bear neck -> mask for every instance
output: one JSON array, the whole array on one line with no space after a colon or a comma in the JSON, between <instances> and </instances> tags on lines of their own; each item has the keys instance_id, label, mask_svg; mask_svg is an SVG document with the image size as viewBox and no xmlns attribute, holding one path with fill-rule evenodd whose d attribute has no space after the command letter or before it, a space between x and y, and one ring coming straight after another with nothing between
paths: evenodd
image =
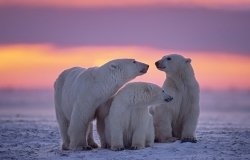
<instances>
[{"instance_id":1,"label":"bear neck","mask_svg":"<svg viewBox=\"0 0 250 160\"><path fill-rule=\"evenodd\" d=\"M170 86L175 86L176 89L180 90L184 90L184 89L193 87L194 84L196 84L196 81L194 73L192 69L191 70L183 71L178 72L174 74L166 74L166 81L170 84L172 85Z\"/></svg>"},{"instance_id":2,"label":"bear neck","mask_svg":"<svg viewBox=\"0 0 250 160\"><path fill-rule=\"evenodd\" d=\"M108 92L106 93L111 93L111 96L117 92L122 86L125 83L121 76L122 75L116 74L118 73L108 71L108 72L103 68L101 68L97 70L97 74L101 77L103 77L102 80L103 80L102 82L104 83L103 87L103 91Z\"/></svg>"}]
</instances>

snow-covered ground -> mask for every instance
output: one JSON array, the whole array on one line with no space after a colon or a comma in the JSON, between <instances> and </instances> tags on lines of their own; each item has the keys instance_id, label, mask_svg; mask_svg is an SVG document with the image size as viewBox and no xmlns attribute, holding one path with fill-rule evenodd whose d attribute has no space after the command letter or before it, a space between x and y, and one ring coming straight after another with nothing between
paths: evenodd
<instances>
[{"instance_id":1,"label":"snow-covered ground","mask_svg":"<svg viewBox=\"0 0 250 160\"><path fill-rule=\"evenodd\" d=\"M60 136L54 114L52 99L53 95L51 92L33 93L28 92L22 94L14 92L1 91L0 96L0 160L11 159L83 159L95 159L99 160L112 159L125 159L123 160L142 159L154 160L167 159L250 159L250 92L202 92L201 99L201 113L197 131L198 143L180 143L180 141L168 144L155 144L154 147L140 150L127 150L116 152L105 149L98 148L91 151L60 151ZM95 130L95 140L99 143L97 134Z\"/></svg>"}]
</instances>

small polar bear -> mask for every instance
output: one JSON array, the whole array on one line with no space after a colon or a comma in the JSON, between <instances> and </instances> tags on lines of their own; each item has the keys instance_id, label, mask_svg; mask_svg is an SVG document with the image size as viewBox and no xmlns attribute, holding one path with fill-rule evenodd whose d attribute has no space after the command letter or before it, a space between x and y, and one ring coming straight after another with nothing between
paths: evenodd
<instances>
[{"instance_id":1,"label":"small polar bear","mask_svg":"<svg viewBox=\"0 0 250 160\"><path fill-rule=\"evenodd\" d=\"M87 69L79 67L75 67L64 71L60 74L56 81L54 85L55 93L54 97L55 105L56 116L59 126L61 137L63 142L62 149L81 150L88 150L99 146L94 142L93 138L92 127L93 127L92 122L94 118L96 110L101 104L105 102L119 90L124 84L138 76L142 75L146 73L149 67L149 65L136 61L133 59L117 59L109 62L99 67L95 67Z\"/></svg>"},{"instance_id":2,"label":"small polar bear","mask_svg":"<svg viewBox=\"0 0 250 160\"><path fill-rule=\"evenodd\" d=\"M154 142L155 135L154 133L153 118L149 112L148 107L150 105L162 103L166 103L174 99L158 86L154 84L142 82L134 82L128 84L124 87L112 98L104 106L99 108L100 109L100 113L109 109L108 115L105 119L105 133L103 133L103 130L98 130L101 138L102 147L109 148L116 151L122 150L125 148L136 149L140 149L152 146ZM99 122L97 117L97 128ZM111 105L110 110L109 108L110 104Z\"/></svg>"},{"instance_id":3,"label":"small polar bear","mask_svg":"<svg viewBox=\"0 0 250 160\"><path fill-rule=\"evenodd\" d=\"M164 56L161 60L155 62L156 67L160 70L166 73L166 79L163 85L163 89L168 91L169 94L174 97L174 100L169 103L157 106L150 109L154 119L155 133L155 142L173 142L178 139L181 139L182 142L191 142L195 143L197 142L195 133L197 125L199 114L199 85L195 77L193 69L191 65L191 59L175 54L174 54Z\"/></svg>"}]
</instances>

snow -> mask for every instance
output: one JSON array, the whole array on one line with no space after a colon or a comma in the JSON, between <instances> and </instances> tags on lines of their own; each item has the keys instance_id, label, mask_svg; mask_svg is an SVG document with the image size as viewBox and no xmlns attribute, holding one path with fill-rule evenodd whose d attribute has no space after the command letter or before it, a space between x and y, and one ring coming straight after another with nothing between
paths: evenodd
<instances>
[{"instance_id":1,"label":"snow","mask_svg":"<svg viewBox=\"0 0 250 160\"><path fill-rule=\"evenodd\" d=\"M51 114L41 114L37 113L30 114L31 107L20 109L19 107L18 114L12 112L16 110L11 107L9 115L6 108L6 102L4 107L0 107L0 111L4 108L4 112L0 112L0 158L1 160L10 159L26 159L30 160L37 159L89 159L102 160L111 159L113 160L118 159L129 160L133 159L140 160L186 159L250 159L250 106L249 93L235 93L235 95L231 95L228 93L203 93L201 100L201 113L197 130L198 143L182 143L178 141L174 143L156 143L153 147L140 150L126 150L118 152L100 148L89 151L62 151L60 148L60 137L54 113L53 104L50 108L46 107L46 112ZM95 139L99 144L98 136L95 129L94 134Z\"/></svg>"}]
</instances>

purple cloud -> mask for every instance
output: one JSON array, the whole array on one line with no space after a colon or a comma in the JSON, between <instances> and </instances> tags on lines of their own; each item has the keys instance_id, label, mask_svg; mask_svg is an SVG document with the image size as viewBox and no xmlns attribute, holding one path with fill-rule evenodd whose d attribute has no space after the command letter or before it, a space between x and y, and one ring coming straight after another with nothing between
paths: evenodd
<instances>
[{"instance_id":1,"label":"purple cloud","mask_svg":"<svg viewBox=\"0 0 250 160\"><path fill-rule=\"evenodd\" d=\"M41 43L50 43L61 46L84 46L99 45L103 46L110 45L118 45L122 46L131 45L155 47L163 49L194 51L218 51L223 52L250 53L250 10L222 10L199 8L177 7L145 7L123 8L84 9L70 8L66 9L60 8L42 8L20 7L8 7L0 6L0 45L9 44L28 43L32 44Z\"/></svg>"}]
</instances>

